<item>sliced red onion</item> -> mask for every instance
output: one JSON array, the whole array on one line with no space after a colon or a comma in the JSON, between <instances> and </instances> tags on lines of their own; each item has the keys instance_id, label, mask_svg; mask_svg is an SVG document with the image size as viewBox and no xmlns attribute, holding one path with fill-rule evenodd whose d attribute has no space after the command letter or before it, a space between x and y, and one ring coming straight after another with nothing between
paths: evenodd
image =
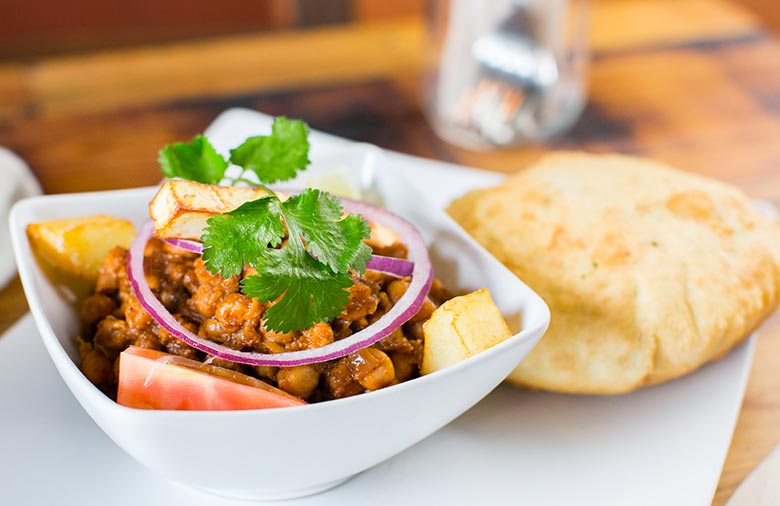
<instances>
[{"instance_id":1,"label":"sliced red onion","mask_svg":"<svg viewBox=\"0 0 780 506\"><path fill-rule=\"evenodd\" d=\"M412 279L407 291L388 312L372 325L348 337L319 348L274 354L266 354L234 350L202 338L183 327L155 296L148 284L144 272L144 247L153 234L152 222L145 223L131 245L127 265L128 276L135 294L143 308L166 330L189 345L201 351L232 362L254 365L288 367L321 362L339 358L371 345L387 336L414 316L420 309L430 288L433 278L433 271L423 238L413 225L389 211L361 202L343 199L344 209L353 214L361 214L395 231L406 245L414 262L411 273Z\"/></svg>"},{"instance_id":2,"label":"sliced red onion","mask_svg":"<svg viewBox=\"0 0 780 506\"><path fill-rule=\"evenodd\" d=\"M371 259L368 262L366 268L375 271L400 277L412 276L414 268L414 263L408 260L392 257L377 255L372 255Z\"/></svg>"},{"instance_id":3,"label":"sliced red onion","mask_svg":"<svg viewBox=\"0 0 780 506\"><path fill-rule=\"evenodd\" d=\"M368 269L401 277L411 276L414 266L413 262L403 259L378 255L373 255L365 267ZM163 240L171 245L193 253L202 254L203 250L202 243L188 239L172 238L167 238Z\"/></svg>"},{"instance_id":4,"label":"sliced red onion","mask_svg":"<svg viewBox=\"0 0 780 506\"><path fill-rule=\"evenodd\" d=\"M198 254L202 254L203 250L202 243L194 240L178 238L167 238L163 240L173 246L184 250L190 252Z\"/></svg>"}]
</instances>

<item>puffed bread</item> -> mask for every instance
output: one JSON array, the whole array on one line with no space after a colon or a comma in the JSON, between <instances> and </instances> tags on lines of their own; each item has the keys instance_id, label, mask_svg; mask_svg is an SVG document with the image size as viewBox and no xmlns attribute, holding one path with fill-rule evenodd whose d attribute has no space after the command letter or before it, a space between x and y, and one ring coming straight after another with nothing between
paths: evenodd
<instances>
[{"instance_id":1,"label":"puffed bread","mask_svg":"<svg viewBox=\"0 0 780 506\"><path fill-rule=\"evenodd\" d=\"M553 319L546 335L508 379L514 383L535 388L574 393L621 393L681 376L723 355L746 337L777 306L780 289L780 225L760 214L739 190L727 184L676 170L652 161L624 156L557 152L509 178L498 187L474 191L452 203L447 211L472 235L549 303Z\"/></svg>"}]
</instances>

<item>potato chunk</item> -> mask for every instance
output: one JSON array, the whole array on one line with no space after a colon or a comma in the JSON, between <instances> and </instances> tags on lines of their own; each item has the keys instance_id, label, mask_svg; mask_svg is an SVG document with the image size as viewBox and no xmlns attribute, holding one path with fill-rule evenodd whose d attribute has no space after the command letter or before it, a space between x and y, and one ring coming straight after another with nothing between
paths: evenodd
<instances>
[{"instance_id":1,"label":"potato chunk","mask_svg":"<svg viewBox=\"0 0 780 506\"><path fill-rule=\"evenodd\" d=\"M479 353L507 339L512 335L503 317L493 301L489 291L483 288L469 294L453 298L436 309L429 320L423 326L424 338L423 362L421 369L423 375L442 369Z\"/></svg>"},{"instance_id":2,"label":"potato chunk","mask_svg":"<svg viewBox=\"0 0 780 506\"><path fill-rule=\"evenodd\" d=\"M95 215L84 217L46 221L27 225L27 235L33 249L41 258L62 272L93 282L97 279L101 265L109 250L116 246L128 248L136 233L133 225L130 221L105 215Z\"/></svg>"}]
</instances>

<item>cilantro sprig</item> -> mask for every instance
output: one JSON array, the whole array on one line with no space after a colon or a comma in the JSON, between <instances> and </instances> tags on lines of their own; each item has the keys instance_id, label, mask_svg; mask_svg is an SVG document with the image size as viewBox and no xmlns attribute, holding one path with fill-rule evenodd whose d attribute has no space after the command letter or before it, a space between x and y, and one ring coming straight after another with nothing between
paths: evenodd
<instances>
[{"instance_id":1,"label":"cilantro sprig","mask_svg":"<svg viewBox=\"0 0 780 506\"><path fill-rule=\"evenodd\" d=\"M310 162L308 158L309 145L308 138L308 126L302 120L292 120L281 116L274 119L271 135L249 137L238 147L231 150L229 162L241 168L242 172L228 183L235 184L240 182L254 186L260 186L294 178L298 173L306 168ZM205 136L197 135L188 143L176 143L168 145L159 152L159 159L164 176L171 178L179 178L209 184L218 184L224 180L226 171L229 165L227 160L213 147ZM247 175L253 173L258 181L247 179Z\"/></svg>"},{"instance_id":2,"label":"cilantro sprig","mask_svg":"<svg viewBox=\"0 0 780 506\"><path fill-rule=\"evenodd\" d=\"M319 321L329 321L343 311L349 299L347 288L353 284L349 270L364 271L372 251L362 240L370 234L368 224L358 216L352 215L342 218L342 206L337 198L315 189L308 189L282 202L274 195L244 204L232 212L211 217L202 237L204 247L203 258L209 270L227 276L239 274L246 263L256 268L257 274L246 277L240 286L244 293L261 301L276 301L265 313L266 327L281 332L304 329Z\"/></svg>"},{"instance_id":3,"label":"cilantro sprig","mask_svg":"<svg viewBox=\"0 0 780 506\"><path fill-rule=\"evenodd\" d=\"M326 192L308 189L283 201L273 193L242 205L235 210L209 218L202 237L204 262L210 272L228 277L240 274L246 264L254 267L257 273L246 277L241 284L242 292L261 301L274 303L265 312L265 327L278 332L286 332L310 328L315 322L330 321L343 311L349 300L348 288L353 284L350 271L364 272L371 255L371 248L362 241L370 236L369 224L359 215L344 215L340 200ZM274 121L271 135L252 137L231 151L230 162L242 169L232 183L242 182L256 187L293 178L309 164L308 128L304 122L280 117ZM169 145L160 152L160 161L164 175L206 183L215 184L224 180L228 162L218 154L205 137L197 136L191 142ZM256 177L257 183L246 177L251 173Z\"/></svg>"},{"instance_id":4,"label":"cilantro sprig","mask_svg":"<svg viewBox=\"0 0 780 506\"><path fill-rule=\"evenodd\" d=\"M227 161L216 151L204 135L196 135L190 143L176 143L168 145L160 151L158 159L163 173L166 177L172 178L176 177L208 184L219 184L223 178L228 165Z\"/></svg>"},{"instance_id":5,"label":"cilantro sprig","mask_svg":"<svg viewBox=\"0 0 780 506\"><path fill-rule=\"evenodd\" d=\"M308 126L302 121L279 117L273 122L271 135L250 137L238 147L230 151L230 162L243 168L245 173L250 171L256 174L260 182L268 184L293 178L300 171L304 170L309 164L308 153L309 149L308 134Z\"/></svg>"}]
</instances>

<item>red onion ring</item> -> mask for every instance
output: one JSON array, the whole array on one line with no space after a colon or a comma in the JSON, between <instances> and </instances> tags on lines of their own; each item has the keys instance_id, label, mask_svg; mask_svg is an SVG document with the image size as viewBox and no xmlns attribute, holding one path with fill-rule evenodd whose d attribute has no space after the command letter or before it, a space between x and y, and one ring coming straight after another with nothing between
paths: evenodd
<instances>
[{"instance_id":1,"label":"red onion ring","mask_svg":"<svg viewBox=\"0 0 780 506\"><path fill-rule=\"evenodd\" d=\"M394 306L376 322L368 327L348 337L319 348L275 354L266 354L234 350L200 337L182 326L155 296L148 284L144 272L144 250L148 241L153 235L153 225L151 221L144 224L129 248L127 266L128 277L135 294L143 308L168 332L198 350L232 362L254 365L287 367L322 362L339 358L371 345L387 336L414 316L420 309L430 288L433 278L433 271L423 238L413 225L389 211L360 202L342 199L345 209L352 214L363 214L375 221L394 230L407 246L414 261L411 282L407 290Z\"/></svg>"},{"instance_id":2,"label":"red onion ring","mask_svg":"<svg viewBox=\"0 0 780 506\"><path fill-rule=\"evenodd\" d=\"M165 238L164 241L169 244L173 246L189 252L194 253L201 255L203 251L203 247L201 242L196 241L188 239L176 238Z\"/></svg>"},{"instance_id":3,"label":"red onion ring","mask_svg":"<svg viewBox=\"0 0 780 506\"><path fill-rule=\"evenodd\" d=\"M378 255L373 255L367 264L366 269L401 277L411 276L414 269L414 263L407 260L398 258Z\"/></svg>"},{"instance_id":4,"label":"red onion ring","mask_svg":"<svg viewBox=\"0 0 780 506\"><path fill-rule=\"evenodd\" d=\"M366 268L372 270L401 277L409 276L413 273L414 263L404 259L379 255L373 255L368 262ZM173 246L192 253L202 254L203 250L202 243L193 240L177 238L165 238L164 241Z\"/></svg>"}]
</instances>

